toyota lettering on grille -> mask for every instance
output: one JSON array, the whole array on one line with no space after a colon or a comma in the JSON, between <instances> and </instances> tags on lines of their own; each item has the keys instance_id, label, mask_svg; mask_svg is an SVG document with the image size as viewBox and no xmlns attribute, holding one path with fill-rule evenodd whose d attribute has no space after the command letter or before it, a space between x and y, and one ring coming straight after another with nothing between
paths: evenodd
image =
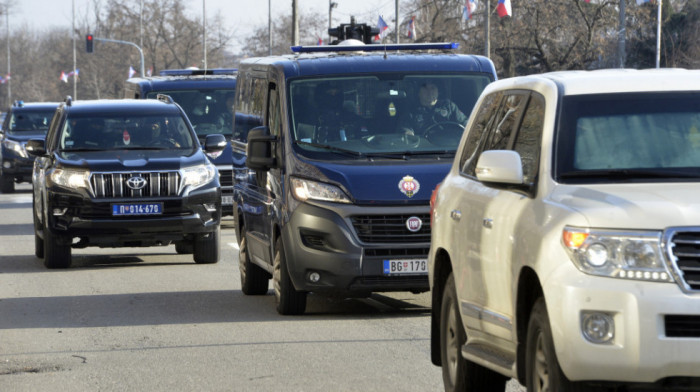
<instances>
[{"instance_id":1,"label":"toyota lettering on grille","mask_svg":"<svg viewBox=\"0 0 700 392\"><path fill-rule=\"evenodd\" d=\"M139 176L133 176L126 180L126 183L128 187L134 190L138 190L143 188L146 186L147 182L143 177Z\"/></svg>"},{"instance_id":2,"label":"toyota lettering on grille","mask_svg":"<svg viewBox=\"0 0 700 392\"><path fill-rule=\"evenodd\" d=\"M409 231L413 232L417 232L421 229L422 225L422 221L419 217L415 216L411 216L413 217L409 217L406 221L406 226Z\"/></svg>"}]
</instances>

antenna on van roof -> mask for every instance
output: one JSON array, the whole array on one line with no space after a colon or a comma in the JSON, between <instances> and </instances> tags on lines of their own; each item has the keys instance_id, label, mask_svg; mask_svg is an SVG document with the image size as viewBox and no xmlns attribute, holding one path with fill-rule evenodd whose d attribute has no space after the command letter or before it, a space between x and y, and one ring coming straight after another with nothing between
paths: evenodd
<instances>
[{"instance_id":1,"label":"antenna on van roof","mask_svg":"<svg viewBox=\"0 0 700 392\"><path fill-rule=\"evenodd\" d=\"M337 40L332 41L329 45L336 45L343 41L351 39L358 40L366 44L371 44L374 36L378 35L380 32L379 28L370 26L364 23L358 25L355 21L355 19L352 15L350 24L341 24L337 27L328 29L329 35L337 38Z\"/></svg>"}]
</instances>

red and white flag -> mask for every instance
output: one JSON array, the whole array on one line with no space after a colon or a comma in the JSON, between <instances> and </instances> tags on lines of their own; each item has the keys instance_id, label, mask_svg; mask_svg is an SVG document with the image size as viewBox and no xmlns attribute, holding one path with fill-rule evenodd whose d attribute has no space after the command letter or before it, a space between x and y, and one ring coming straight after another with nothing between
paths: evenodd
<instances>
[{"instance_id":1,"label":"red and white flag","mask_svg":"<svg viewBox=\"0 0 700 392\"><path fill-rule=\"evenodd\" d=\"M511 4L510 0L499 0L497 6L497 11L498 15L502 18L506 16L512 16L512 11Z\"/></svg>"}]
</instances>

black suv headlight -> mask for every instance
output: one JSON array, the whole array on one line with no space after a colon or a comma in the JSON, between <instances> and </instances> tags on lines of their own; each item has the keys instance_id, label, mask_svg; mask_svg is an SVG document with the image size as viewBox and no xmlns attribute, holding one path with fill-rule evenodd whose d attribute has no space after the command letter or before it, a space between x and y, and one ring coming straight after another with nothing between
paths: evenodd
<instances>
[{"instance_id":1,"label":"black suv headlight","mask_svg":"<svg viewBox=\"0 0 700 392\"><path fill-rule=\"evenodd\" d=\"M191 187L190 190L194 190L207 184L216 178L216 169L214 165L209 162L205 164L181 169L182 181L182 187Z\"/></svg>"},{"instance_id":2,"label":"black suv headlight","mask_svg":"<svg viewBox=\"0 0 700 392\"><path fill-rule=\"evenodd\" d=\"M90 171L86 170L64 169L56 168L49 176L50 181L54 184L61 187L73 189L84 188L89 189L89 183Z\"/></svg>"},{"instance_id":3,"label":"black suv headlight","mask_svg":"<svg viewBox=\"0 0 700 392\"><path fill-rule=\"evenodd\" d=\"M28 158L28 155L26 151L20 142L15 141L11 140L5 140L2 142L4 147L9 150L12 151L19 156L24 158Z\"/></svg>"}]
</instances>

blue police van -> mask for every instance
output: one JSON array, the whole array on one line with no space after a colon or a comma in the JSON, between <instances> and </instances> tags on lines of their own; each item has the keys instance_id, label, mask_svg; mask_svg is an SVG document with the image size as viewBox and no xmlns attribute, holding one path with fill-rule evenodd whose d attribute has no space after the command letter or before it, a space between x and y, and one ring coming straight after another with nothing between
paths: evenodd
<instances>
[{"instance_id":1,"label":"blue police van","mask_svg":"<svg viewBox=\"0 0 700 392\"><path fill-rule=\"evenodd\" d=\"M430 243L429 201L432 190L444 178L451 165L466 122L481 91L497 77L493 63L486 57L454 53L455 44L364 45L359 41L330 46L294 47L291 55L243 59L238 69L233 137L234 193L234 219L239 240L239 266L243 294L264 295L272 279L279 314L304 314L308 292L343 297L367 296L374 292L406 291L416 293L428 291L427 259Z\"/></svg>"},{"instance_id":2,"label":"blue police van","mask_svg":"<svg viewBox=\"0 0 700 392\"><path fill-rule=\"evenodd\" d=\"M125 98L138 99L156 99L158 94L165 94L171 96L184 110L202 144L208 134L223 134L229 142L223 151L205 153L219 171L222 199L222 215L232 215L233 196L232 177L232 158L230 142L233 126L233 104L236 86L236 69L174 69L161 71L158 76L144 77L135 77L127 80L125 86Z\"/></svg>"}]
</instances>

